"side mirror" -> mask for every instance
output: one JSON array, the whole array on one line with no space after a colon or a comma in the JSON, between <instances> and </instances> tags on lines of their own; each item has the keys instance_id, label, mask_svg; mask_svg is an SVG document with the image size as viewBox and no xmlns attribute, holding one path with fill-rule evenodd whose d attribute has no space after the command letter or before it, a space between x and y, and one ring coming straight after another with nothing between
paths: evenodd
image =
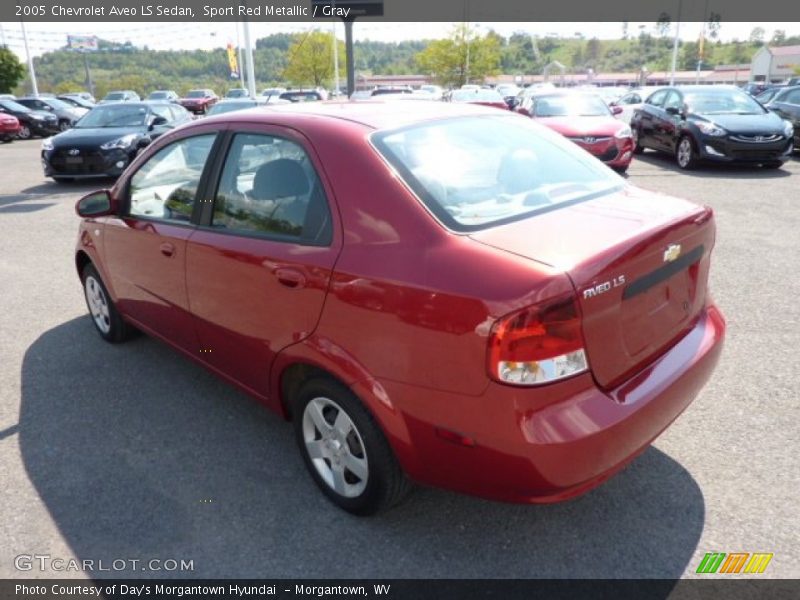
<instances>
[{"instance_id":1,"label":"side mirror","mask_svg":"<svg viewBox=\"0 0 800 600\"><path fill-rule=\"evenodd\" d=\"M167 123L167 119L165 117L161 116L155 116L152 120L149 126L149 130L151 130L152 131L155 127L164 125Z\"/></svg>"},{"instance_id":2,"label":"side mirror","mask_svg":"<svg viewBox=\"0 0 800 600\"><path fill-rule=\"evenodd\" d=\"M668 107L666 107L665 110L668 114L676 116L680 115L680 109L676 107L672 106Z\"/></svg>"},{"instance_id":3,"label":"side mirror","mask_svg":"<svg viewBox=\"0 0 800 600\"><path fill-rule=\"evenodd\" d=\"M613 115L618 115L623 113L623 108L619 106L615 105L612 105L611 111Z\"/></svg>"},{"instance_id":4,"label":"side mirror","mask_svg":"<svg viewBox=\"0 0 800 600\"><path fill-rule=\"evenodd\" d=\"M139 150L143 149L152 143L152 139L148 137L144 136L146 137L142 137L138 140L136 145Z\"/></svg>"},{"instance_id":5,"label":"side mirror","mask_svg":"<svg viewBox=\"0 0 800 600\"><path fill-rule=\"evenodd\" d=\"M87 195L80 199L76 204L76 213L81 217L98 217L112 215L116 214L118 206L116 201L112 197L108 190L101 190Z\"/></svg>"}]
</instances>

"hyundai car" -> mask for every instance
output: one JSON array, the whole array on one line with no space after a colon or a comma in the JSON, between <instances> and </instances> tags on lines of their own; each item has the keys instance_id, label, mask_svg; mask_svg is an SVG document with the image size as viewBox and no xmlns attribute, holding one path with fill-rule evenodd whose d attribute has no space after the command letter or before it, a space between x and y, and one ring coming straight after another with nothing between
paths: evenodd
<instances>
[{"instance_id":1,"label":"hyundai car","mask_svg":"<svg viewBox=\"0 0 800 600\"><path fill-rule=\"evenodd\" d=\"M680 170L694 169L700 162L741 163L761 166L765 168L780 168L792 153L794 128L791 122L766 109L751 96L733 86L680 86L662 89L650 95L642 106L634 112L631 123L636 153L649 148L673 155Z\"/></svg>"},{"instance_id":2,"label":"hyundai car","mask_svg":"<svg viewBox=\"0 0 800 600\"><path fill-rule=\"evenodd\" d=\"M121 174L140 150L162 134L179 125L191 121L191 116L181 107L170 103L127 102L96 106L71 129L42 141L41 158L45 176L58 181L65 181L78 178L105 177L115 177Z\"/></svg>"},{"instance_id":3,"label":"hyundai car","mask_svg":"<svg viewBox=\"0 0 800 600\"><path fill-rule=\"evenodd\" d=\"M197 114L205 114L218 100L217 96L211 89L195 89L188 92L184 97L179 99L179 103L186 109L191 112Z\"/></svg>"},{"instance_id":4,"label":"hyundai car","mask_svg":"<svg viewBox=\"0 0 800 600\"><path fill-rule=\"evenodd\" d=\"M29 139L34 136L48 136L60 131L57 116L47 111L36 110L32 110L27 107L20 104L14 100L4 99L0 99L0 114L9 115L14 117L19 121L20 127L16 135L18 139L25 140Z\"/></svg>"}]
</instances>

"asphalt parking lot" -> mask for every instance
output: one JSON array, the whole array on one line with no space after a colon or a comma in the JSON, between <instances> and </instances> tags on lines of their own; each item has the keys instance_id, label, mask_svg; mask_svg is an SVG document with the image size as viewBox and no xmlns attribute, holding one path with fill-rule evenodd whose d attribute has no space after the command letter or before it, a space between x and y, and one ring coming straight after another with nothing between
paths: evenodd
<instances>
[{"instance_id":1,"label":"asphalt parking lot","mask_svg":"<svg viewBox=\"0 0 800 600\"><path fill-rule=\"evenodd\" d=\"M123 571L99 572L94 576L381 578L432 577L522 578L691 577L706 552L771 552L775 555L762 577L800 578L800 401L800 323L798 261L800 257L800 155L780 170L709 168L681 173L670 159L648 152L633 162L628 177L635 185L708 203L717 211L718 232L710 288L728 318L728 337L720 366L700 396L652 447L616 478L581 498L560 505L526 506L495 503L431 489L418 489L405 504L381 516L364 520L349 516L326 502L306 473L289 425L185 358L144 336L121 346L109 346L92 330L73 263L76 198L108 183L57 184L43 178L38 158L39 140L0 145L0 302L0 537L0 577L83 577L74 571L18 571L14 562L19 554L83 560L148 559L193 560L193 572L141 572L128 566Z\"/></svg>"}]
</instances>

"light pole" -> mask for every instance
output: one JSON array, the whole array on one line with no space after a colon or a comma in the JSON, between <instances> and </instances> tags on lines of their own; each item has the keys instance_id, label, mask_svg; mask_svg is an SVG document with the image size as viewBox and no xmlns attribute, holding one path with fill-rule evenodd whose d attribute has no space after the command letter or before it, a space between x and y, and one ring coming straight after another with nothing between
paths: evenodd
<instances>
[{"instance_id":1,"label":"light pole","mask_svg":"<svg viewBox=\"0 0 800 600\"><path fill-rule=\"evenodd\" d=\"M705 30L707 21L708 8L709 0L706 0L705 3L703 17L703 23L701 31L698 49L698 55L696 75L696 84L699 84L701 67L703 59L704 43Z\"/></svg>"},{"instance_id":2,"label":"light pole","mask_svg":"<svg viewBox=\"0 0 800 600\"><path fill-rule=\"evenodd\" d=\"M339 71L338 50L338 46L336 34L336 19L332 19L333 47L334 73L335 94L338 98L340 92L339 81ZM335 0L333 0L332 7L335 13Z\"/></svg>"},{"instance_id":3,"label":"light pole","mask_svg":"<svg viewBox=\"0 0 800 600\"><path fill-rule=\"evenodd\" d=\"M673 45L671 69L670 86L674 86L675 82L675 75L677 63L679 40L680 24L680 20L682 4L682 0L678 0L678 10L676 24L676 30Z\"/></svg>"},{"instance_id":4,"label":"light pole","mask_svg":"<svg viewBox=\"0 0 800 600\"><path fill-rule=\"evenodd\" d=\"M24 23L24 21L20 20L21 27L29 72L32 88L32 93L36 98L39 95L37 82L32 58L29 49L26 29Z\"/></svg>"}]
</instances>

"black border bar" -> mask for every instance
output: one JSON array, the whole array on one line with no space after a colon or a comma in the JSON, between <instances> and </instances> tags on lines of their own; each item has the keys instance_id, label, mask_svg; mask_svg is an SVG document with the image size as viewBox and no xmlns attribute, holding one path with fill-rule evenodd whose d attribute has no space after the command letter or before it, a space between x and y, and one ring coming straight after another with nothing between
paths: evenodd
<instances>
[{"instance_id":1,"label":"black border bar","mask_svg":"<svg viewBox=\"0 0 800 600\"><path fill-rule=\"evenodd\" d=\"M721 22L800 22L800 3L784 0L709 0L706 9L706 2L690 0L561 0L555 1L519 0L383 0L383 17L359 17L372 21L405 22L515 22L525 23L546 22L656 22L665 17L674 22L702 22L712 14L718 15ZM71 21L76 22L220 22L244 20L274 22L312 22L314 18L313 0L1 0L0 5L0 21L11 22L21 19L31 22ZM240 5L246 6L250 14L244 17L240 10ZM215 17L203 7L215 8ZM150 7L149 15L144 7Z\"/></svg>"}]
</instances>

